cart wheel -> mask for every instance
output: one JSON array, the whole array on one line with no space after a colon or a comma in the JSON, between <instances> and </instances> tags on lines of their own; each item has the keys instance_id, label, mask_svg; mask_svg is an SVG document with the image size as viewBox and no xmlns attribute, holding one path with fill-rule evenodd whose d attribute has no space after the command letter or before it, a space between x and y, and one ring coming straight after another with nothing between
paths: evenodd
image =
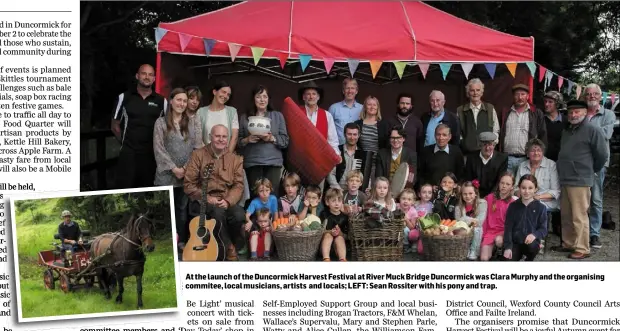
<instances>
[{"instance_id":1,"label":"cart wheel","mask_svg":"<svg viewBox=\"0 0 620 331\"><path fill-rule=\"evenodd\" d=\"M48 269L43 272L43 276L44 284L45 288L51 290L55 289L55 282L53 274L51 270L49 269Z\"/></svg>"},{"instance_id":2,"label":"cart wheel","mask_svg":"<svg viewBox=\"0 0 620 331\"><path fill-rule=\"evenodd\" d=\"M93 287L95 281L95 277L93 276L89 276L85 277L85 286L88 288Z\"/></svg>"},{"instance_id":3,"label":"cart wheel","mask_svg":"<svg viewBox=\"0 0 620 331\"><path fill-rule=\"evenodd\" d=\"M70 281L69 277L65 274L61 274L60 277L60 286L63 292L67 293L73 290L73 286Z\"/></svg>"}]
</instances>

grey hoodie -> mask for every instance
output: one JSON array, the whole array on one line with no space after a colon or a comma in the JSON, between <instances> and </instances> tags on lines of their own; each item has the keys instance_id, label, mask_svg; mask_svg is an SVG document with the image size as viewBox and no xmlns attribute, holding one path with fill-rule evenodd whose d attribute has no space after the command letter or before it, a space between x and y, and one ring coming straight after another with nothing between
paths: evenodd
<instances>
[{"instance_id":1,"label":"grey hoodie","mask_svg":"<svg viewBox=\"0 0 620 331\"><path fill-rule=\"evenodd\" d=\"M609 157L609 152L606 139L602 129L593 125L586 120L577 125L568 124L562 132L561 144L557 162L556 162L559 178L560 186L593 187L594 174L600 171Z\"/></svg>"}]
</instances>

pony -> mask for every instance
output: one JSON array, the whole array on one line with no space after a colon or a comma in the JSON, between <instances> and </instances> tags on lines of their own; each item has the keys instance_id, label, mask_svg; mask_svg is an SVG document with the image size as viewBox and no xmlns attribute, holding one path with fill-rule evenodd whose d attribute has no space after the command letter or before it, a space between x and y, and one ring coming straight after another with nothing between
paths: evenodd
<instances>
[{"instance_id":1,"label":"pony","mask_svg":"<svg viewBox=\"0 0 620 331\"><path fill-rule=\"evenodd\" d=\"M152 252L155 248L152 238L154 231L153 223L144 215L148 215L148 211L146 214L137 216L132 214L125 228L118 232L102 234L94 238L91 245L90 254L91 260L95 265L97 277L99 281L100 288L104 290L105 298L111 299L110 286L116 281L118 285L118 294L116 298L116 303L122 303L122 298L124 290L123 282L125 277L135 276L137 285L137 303L138 309L143 308L142 293L142 277L146 260L144 250Z\"/></svg>"}]
</instances>

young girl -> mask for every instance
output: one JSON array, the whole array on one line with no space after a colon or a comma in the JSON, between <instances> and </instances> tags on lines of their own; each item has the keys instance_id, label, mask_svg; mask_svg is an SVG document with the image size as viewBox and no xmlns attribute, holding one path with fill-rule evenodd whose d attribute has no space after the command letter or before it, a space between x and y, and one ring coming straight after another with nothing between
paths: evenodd
<instances>
[{"instance_id":1,"label":"young girl","mask_svg":"<svg viewBox=\"0 0 620 331\"><path fill-rule=\"evenodd\" d=\"M547 235L547 214L545 205L541 202L533 198L537 189L537 180L533 175L528 174L521 177L519 181L519 187L520 199L510 204L507 211L504 233L504 257L509 260L520 261L524 255L526 261L533 261L540 249L541 240Z\"/></svg>"},{"instance_id":2,"label":"young girl","mask_svg":"<svg viewBox=\"0 0 620 331\"><path fill-rule=\"evenodd\" d=\"M420 200L415 203L415 207L418 212L418 216L422 217L429 213L432 213L433 209L433 189L432 185L428 184L423 184L420 188L419 192L419 196Z\"/></svg>"},{"instance_id":3,"label":"young girl","mask_svg":"<svg viewBox=\"0 0 620 331\"><path fill-rule=\"evenodd\" d=\"M330 252L332 247L334 247L340 261L346 261L346 245L345 241L348 234L348 216L342 212L343 202L343 195L341 189L331 188L327 190L325 197L325 203L327 208L321 212L320 219L326 223L326 229L323 235L321 246L321 250L323 257L323 261L330 261Z\"/></svg>"},{"instance_id":4,"label":"young girl","mask_svg":"<svg viewBox=\"0 0 620 331\"><path fill-rule=\"evenodd\" d=\"M299 176L295 173L288 173L283 180L285 195L281 197L280 196L278 208L280 213L280 217L287 217L291 215L296 215L300 212L303 207L303 200L304 195L301 191L301 180Z\"/></svg>"},{"instance_id":5,"label":"young girl","mask_svg":"<svg viewBox=\"0 0 620 331\"><path fill-rule=\"evenodd\" d=\"M469 225L473 220L477 223L473 229L474 234L468 255L468 259L473 261L477 260L480 254L480 245L482 238L482 226L486 219L487 209L487 201L479 198L478 189L479 185L477 181L468 181L462 184L460 192L460 196L457 208L455 210L455 219L458 221L463 221Z\"/></svg>"},{"instance_id":6,"label":"young girl","mask_svg":"<svg viewBox=\"0 0 620 331\"><path fill-rule=\"evenodd\" d=\"M452 172L447 172L442 179L439 186L436 191L433 210L436 213L438 213L441 219L455 219L455 209L458 202L457 192L457 185L456 187L457 180L456 176Z\"/></svg>"},{"instance_id":7,"label":"young girl","mask_svg":"<svg viewBox=\"0 0 620 331\"><path fill-rule=\"evenodd\" d=\"M372 186L371 196L368 202L372 202L377 207L385 208L392 212L396 210L396 204L394 200L390 191L389 184L389 180L384 177L377 177L374 182Z\"/></svg>"},{"instance_id":8,"label":"young girl","mask_svg":"<svg viewBox=\"0 0 620 331\"><path fill-rule=\"evenodd\" d=\"M256 223L252 224L250 232L250 251L251 253L250 260L255 261L259 258L266 260L270 260L271 242L272 244L271 231L271 211L267 208L260 208L256 213Z\"/></svg>"},{"instance_id":9,"label":"young girl","mask_svg":"<svg viewBox=\"0 0 620 331\"><path fill-rule=\"evenodd\" d=\"M420 228L418 225L417 220L419 216L418 212L414 206L415 200L415 192L411 189L404 189L399 196L399 209L405 213L404 242L405 253L409 253L413 252L413 244L416 244L417 248L417 253L422 253L422 242L420 239Z\"/></svg>"},{"instance_id":10,"label":"young girl","mask_svg":"<svg viewBox=\"0 0 620 331\"><path fill-rule=\"evenodd\" d=\"M512 189L515 183L514 175L510 172L505 172L500 178L500 180L495 191L485 197L487 204L487 219L483 224L483 236L481 244L481 252L480 259L483 261L489 261L493 255L493 248L502 249L503 245L503 240L504 226L506 218L506 213L509 205L517 199L512 193Z\"/></svg>"},{"instance_id":11,"label":"young girl","mask_svg":"<svg viewBox=\"0 0 620 331\"><path fill-rule=\"evenodd\" d=\"M247 210L246 215L246 222L244 228L246 232L250 231L252 227L252 222L251 218L253 214L257 211L262 208L268 208L272 216L276 215L278 211L278 202L276 197L271 194L272 190L272 184L267 178L263 178L256 181L254 188L254 193L258 196L252 200Z\"/></svg>"}]
</instances>

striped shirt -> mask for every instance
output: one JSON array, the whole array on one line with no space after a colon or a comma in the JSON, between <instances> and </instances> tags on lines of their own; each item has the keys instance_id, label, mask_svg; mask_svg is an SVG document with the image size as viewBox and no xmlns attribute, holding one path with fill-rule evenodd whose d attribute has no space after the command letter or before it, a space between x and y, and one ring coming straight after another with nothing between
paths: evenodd
<instances>
[{"instance_id":1,"label":"striped shirt","mask_svg":"<svg viewBox=\"0 0 620 331\"><path fill-rule=\"evenodd\" d=\"M378 131L377 124L369 125L364 123L362 129L362 133L360 136L360 145L363 151L368 152L378 152Z\"/></svg>"},{"instance_id":2,"label":"striped shirt","mask_svg":"<svg viewBox=\"0 0 620 331\"><path fill-rule=\"evenodd\" d=\"M529 104L524 112L517 112L513 106L510 111L506 123L505 128L506 132L504 144L504 151L510 155L526 155L525 147L528 141L529 121Z\"/></svg>"}]
</instances>

